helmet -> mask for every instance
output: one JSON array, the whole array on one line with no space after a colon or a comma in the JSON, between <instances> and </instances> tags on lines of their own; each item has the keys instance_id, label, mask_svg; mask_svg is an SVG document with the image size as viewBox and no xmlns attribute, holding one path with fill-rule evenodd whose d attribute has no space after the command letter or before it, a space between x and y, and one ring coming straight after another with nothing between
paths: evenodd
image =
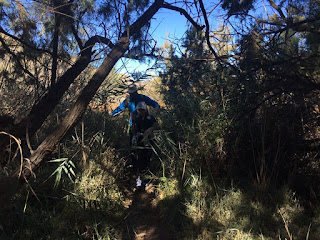
<instances>
[{"instance_id":1,"label":"helmet","mask_svg":"<svg viewBox=\"0 0 320 240\"><path fill-rule=\"evenodd\" d=\"M133 93L137 91L138 90L136 85L135 84L131 84L131 86L130 84L127 90L128 93Z\"/></svg>"},{"instance_id":2,"label":"helmet","mask_svg":"<svg viewBox=\"0 0 320 240\"><path fill-rule=\"evenodd\" d=\"M136 107L137 111L138 109L142 109L147 110L147 106L145 102L139 102Z\"/></svg>"}]
</instances>

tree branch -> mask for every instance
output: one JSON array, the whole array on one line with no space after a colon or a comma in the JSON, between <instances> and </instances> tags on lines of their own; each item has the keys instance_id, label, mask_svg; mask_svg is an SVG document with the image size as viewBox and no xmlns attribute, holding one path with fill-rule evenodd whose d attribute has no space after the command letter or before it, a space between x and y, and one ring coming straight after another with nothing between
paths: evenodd
<instances>
[{"instance_id":1,"label":"tree branch","mask_svg":"<svg viewBox=\"0 0 320 240\"><path fill-rule=\"evenodd\" d=\"M31 72L24 68L19 60L18 56L15 55L10 49L7 45L2 37L0 35L0 41L2 44L5 50L10 54L11 54L18 65L22 70L24 72L28 75L33 79L37 81L37 79Z\"/></svg>"},{"instance_id":2,"label":"tree branch","mask_svg":"<svg viewBox=\"0 0 320 240\"><path fill-rule=\"evenodd\" d=\"M284 27L273 31L270 31L262 33L260 33L264 35L281 33L291 28L293 30L297 32L308 32L313 33L320 34L320 29L314 27L309 25L309 23L315 23L315 22L320 20L320 14L319 16L308 18L304 20L292 23L288 23L287 25L277 23L267 22L269 21L258 20L259 23L269 24L270 25L282 26Z\"/></svg>"},{"instance_id":3,"label":"tree branch","mask_svg":"<svg viewBox=\"0 0 320 240\"><path fill-rule=\"evenodd\" d=\"M206 12L204 6L203 1L201 0L199 0L201 11L202 11L205 22L206 28L205 34L206 38L207 44L210 50L213 54L214 56L217 60L220 66L222 65L221 62L221 60L216 52L213 48L210 42L209 34L209 30L210 28Z\"/></svg>"},{"instance_id":4,"label":"tree branch","mask_svg":"<svg viewBox=\"0 0 320 240\"><path fill-rule=\"evenodd\" d=\"M186 12L187 11L183 9L172 5L168 3L163 3L163 6L161 7L172 10L179 12L182 16L183 14L195 28L199 31L203 30L205 26L201 26L193 20L191 16Z\"/></svg>"},{"instance_id":5,"label":"tree branch","mask_svg":"<svg viewBox=\"0 0 320 240\"><path fill-rule=\"evenodd\" d=\"M42 161L45 156L54 149L56 145L65 135L79 120L84 113L89 103L98 89L117 62L129 48L129 41L130 35L127 33L134 34L137 32L146 24L147 24L154 15L161 7L163 0L156 0L143 15L126 30L122 33L121 37L114 46L103 62L81 92L73 106L56 129L51 133L45 139L31 155L29 159L32 165L29 165L24 161L22 175L24 177L28 177L31 173ZM95 36L85 44L89 47L83 49L82 54L87 53L92 47L94 42L100 38ZM20 177L20 170L16 170L13 177ZM76 67L70 74L77 70ZM35 117L40 118L38 113ZM71 81L67 78L62 80L66 80ZM55 86L57 89L58 82ZM50 94L55 98L55 95ZM46 108L48 106L41 106ZM31 120L37 120L36 118Z\"/></svg>"},{"instance_id":6,"label":"tree branch","mask_svg":"<svg viewBox=\"0 0 320 240\"><path fill-rule=\"evenodd\" d=\"M72 32L77 42L79 47L82 51L83 48L83 45L81 40L76 30L74 25L72 23L71 28Z\"/></svg>"},{"instance_id":7,"label":"tree branch","mask_svg":"<svg viewBox=\"0 0 320 240\"><path fill-rule=\"evenodd\" d=\"M113 58L108 57L104 60L103 65L98 72L103 72L103 77L100 73L94 75L94 78L99 80L92 81L90 85L95 85L95 87L89 87L84 89L83 91L96 91L98 88L97 84L101 84L109 72L105 73L107 66L112 65L111 70L114 65L113 62L122 56L128 49L129 39L132 35L137 33L154 15L162 6L163 0L156 0L145 13L132 24L127 31L122 32L122 37L118 40L117 44L113 44L109 39L96 35L90 38L85 44L80 57L73 66L66 71L58 80L54 87L47 92L33 107L27 117L17 124L14 130L14 135L22 139L28 127L30 137L32 137L35 133L42 125L45 120L53 110L69 87L73 82L88 65L90 63L92 55L92 48L97 43L102 43L106 44L112 49L111 52L117 52L116 56ZM81 96L87 98L95 93L88 92ZM118 56L119 52L121 52L121 56ZM88 104L91 99L85 103ZM125 46L124 51L122 48Z\"/></svg>"},{"instance_id":8,"label":"tree branch","mask_svg":"<svg viewBox=\"0 0 320 240\"><path fill-rule=\"evenodd\" d=\"M107 38L97 35L96 35L92 37L84 44L86 45L84 45L82 50L85 50L86 48L91 47L95 44L98 43L102 43L106 44L109 48L113 49L115 46L112 42L112 41Z\"/></svg>"},{"instance_id":9,"label":"tree branch","mask_svg":"<svg viewBox=\"0 0 320 240\"><path fill-rule=\"evenodd\" d=\"M294 31L301 32L305 31L313 33L320 33L320 29L315 28L308 25L308 23L312 23L320 20L320 15L316 16L318 17L309 18L298 22L292 23L289 25L287 26L293 29Z\"/></svg>"},{"instance_id":10,"label":"tree branch","mask_svg":"<svg viewBox=\"0 0 320 240\"><path fill-rule=\"evenodd\" d=\"M279 6L275 4L276 3L272 0L268 0L271 6L276 10L277 10L280 15L283 19L288 19L286 17Z\"/></svg>"},{"instance_id":11,"label":"tree branch","mask_svg":"<svg viewBox=\"0 0 320 240\"><path fill-rule=\"evenodd\" d=\"M10 34L7 32L0 26L0 33L2 33L11 38L21 43L31 49L41 52L47 53L51 55L53 54L48 50L42 49L40 49L38 48L33 46L19 38Z\"/></svg>"},{"instance_id":12,"label":"tree branch","mask_svg":"<svg viewBox=\"0 0 320 240\"><path fill-rule=\"evenodd\" d=\"M63 95L74 81L88 65L90 63L92 55L92 49L95 44L103 41L111 45L109 40L102 37L97 36L93 36L86 42L80 56L73 66L67 70L58 80L54 87L49 89L49 91L44 94L40 100L36 102L27 116L17 124L15 126L13 130L13 134L21 139L25 135L27 127L29 131L29 136L32 137L36 131L40 128L45 120L53 110L59 102Z\"/></svg>"},{"instance_id":13,"label":"tree branch","mask_svg":"<svg viewBox=\"0 0 320 240\"><path fill-rule=\"evenodd\" d=\"M59 43L60 25L60 20L61 22L59 11L57 14L57 12L53 15L55 16L54 21L55 19L54 29L53 40L52 49L53 47L52 57L52 61L51 78L50 83L52 88L55 85L56 81L57 70L58 64L58 47Z\"/></svg>"}]
</instances>

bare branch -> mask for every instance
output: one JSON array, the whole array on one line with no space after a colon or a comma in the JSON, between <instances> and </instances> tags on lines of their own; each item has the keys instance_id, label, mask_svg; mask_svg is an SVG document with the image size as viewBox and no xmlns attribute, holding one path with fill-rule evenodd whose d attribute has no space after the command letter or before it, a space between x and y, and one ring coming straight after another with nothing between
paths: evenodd
<instances>
[{"instance_id":1,"label":"bare branch","mask_svg":"<svg viewBox=\"0 0 320 240\"><path fill-rule=\"evenodd\" d=\"M201 11L202 11L205 22L206 28L205 34L206 38L207 44L210 50L213 54L217 60L220 65L221 65L220 59L221 60L218 55L213 48L210 42L209 35L209 30L210 28L206 12L204 6L203 1L201 0L199 0Z\"/></svg>"},{"instance_id":2,"label":"bare branch","mask_svg":"<svg viewBox=\"0 0 320 240\"><path fill-rule=\"evenodd\" d=\"M89 47L91 47L95 44L98 43L102 43L106 44L109 48L113 49L115 45L112 42L112 41L107 38L97 35L96 35L92 37L85 43L85 44L82 50L84 50Z\"/></svg>"},{"instance_id":3,"label":"bare branch","mask_svg":"<svg viewBox=\"0 0 320 240\"><path fill-rule=\"evenodd\" d=\"M286 17L279 6L275 4L276 3L272 0L268 0L271 6L276 10L277 10L281 17L281 18L286 19L288 19Z\"/></svg>"},{"instance_id":4,"label":"bare branch","mask_svg":"<svg viewBox=\"0 0 320 240\"><path fill-rule=\"evenodd\" d=\"M195 28L199 31L203 30L205 26L201 26L193 20L191 16L186 12L187 11L183 9L172 5L168 3L164 3L163 5L163 9L164 8L176 11L180 13L180 14L185 16Z\"/></svg>"}]
</instances>

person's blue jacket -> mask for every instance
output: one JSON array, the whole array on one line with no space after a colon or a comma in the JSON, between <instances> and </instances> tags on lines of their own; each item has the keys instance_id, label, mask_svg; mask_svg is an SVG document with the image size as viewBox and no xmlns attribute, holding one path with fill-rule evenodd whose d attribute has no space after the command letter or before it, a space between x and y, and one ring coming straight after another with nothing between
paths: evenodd
<instances>
[{"instance_id":1,"label":"person's blue jacket","mask_svg":"<svg viewBox=\"0 0 320 240\"><path fill-rule=\"evenodd\" d=\"M130 97L126 98L117 108L110 113L111 116L114 116L119 114L127 108L128 108L130 113L132 113L135 117L137 114L137 112L135 107L138 103L143 101L144 102L148 105L153 107L154 108L159 107L159 105L158 103L147 96L142 94L136 94L134 98Z\"/></svg>"}]
</instances>

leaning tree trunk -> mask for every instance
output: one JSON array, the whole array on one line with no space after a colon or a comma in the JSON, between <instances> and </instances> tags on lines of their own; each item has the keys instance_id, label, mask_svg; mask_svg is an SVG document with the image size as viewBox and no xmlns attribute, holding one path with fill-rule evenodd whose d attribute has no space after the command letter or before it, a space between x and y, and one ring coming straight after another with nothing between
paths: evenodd
<instances>
[{"instance_id":1,"label":"leaning tree trunk","mask_svg":"<svg viewBox=\"0 0 320 240\"><path fill-rule=\"evenodd\" d=\"M35 167L39 165L39 164L46 155L54 150L59 141L63 138L70 128L72 128L79 120L84 113L89 103L99 87L112 69L118 59L122 56L124 52L128 50L129 45L129 41L126 39L124 42L123 38L112 51L109 55L104 61L90 80L86 87L83 89L74 105L59 125L57 129L48 136L45 139L39 146L31 155L28 162L24 162L23 173L24 176L28 176ZM17 176L21 173L18 171L14 174Z\"/></svg>"},{"instance_id":2,"label":"leaning tree trunk","mask_svg":"<svg viewBox=\"0 0 320 240\"><path fill-rule=\"evenodd\" d=\"M69 111L56 130L46 137L36 150L34 150L29 158L29 161L25 161L21 167L22 171L19 169L14 172L14 177L19 177L22 175L27 178L32 172L42 161L47 154L53 151L58 143L73 126L77 123L84 113L89 103L104 80L108 75L116 63L129 48L129 41L130 37L138 32L152 17L160 8L162 6L163 0L156 0L143 15L126 30L101 65L80 94L71 110Z\"/></svg>"},{"instance_id":3,"label":"leaning tree trunk","mask_svg":"<svg viewBox=\"0 0 320 240\"><path fill-rule=\"evenodd\" d=\"M28 115L17 124L15 125L13 130L9 132L13 135L19 138L24 138L26 134L26 131L28 131L29 137L32 137L35 133L41 127L43 123L53 110L60 101L62 97L67 90L74 81L89 64L91 60L92 52L92 48L96 42L100 42L97 36L94 36L87 41L83 50L79 58L72 67L67 70L58 80L56 84L48 90L44 96L37 102L33 106L31 110Z\"/></svg>"}]
</instances>

